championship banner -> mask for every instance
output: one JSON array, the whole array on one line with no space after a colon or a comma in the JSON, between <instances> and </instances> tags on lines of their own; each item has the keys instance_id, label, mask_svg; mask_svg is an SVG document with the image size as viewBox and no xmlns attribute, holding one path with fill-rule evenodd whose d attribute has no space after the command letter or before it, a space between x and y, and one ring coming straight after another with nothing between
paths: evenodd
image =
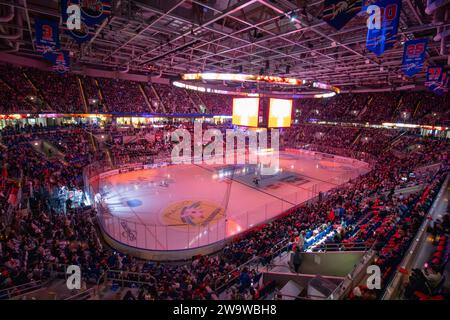
<instances>
[{"instance_id":1,"label":"championship banner","mask_svg":"<svg viewBox=\"0 0 450 320\"><path fill-rule=\"evenodd\" d=\"M411 40L407 41L404 45L404 50L402 66L402 70L406 75L410 77L421 71L426 57L426 50L428 39L419 39L417 40Z\"/></svg>"},{"instance_id":2,"label":"championship banner","mask_svg":"<svg viewBox=\"0 0 450 320\"><path fill-rule=\"evenodd\" d=\"M35 21L36 43L36 47L38 52L43 54L45 58L46 55L60 49L59 30L59 26L57 21L48 20L36 18Z\"/></svg>"},{"instance_id":3,"label":"championship banner","mask_svg":"<svg viewBox=\"0 0 450 320\"><path fill-rule=\"evenodd\" d=\"M366 48L378 56L382 54L387 50L393 47L394 44L397 40L397 34L400 15L402 2L401 0L382 0L373 4L379 7L380 15L380 29L374 28L368 29L366 43Z\"/></svg>"},{"instance_id":4,"label":"championship banner","mask_svg":"<svg viewBox=\"0 0 450 320\"><path fill-rule=\"evenodd\" d=\"M51 59L49 59L53 64L53 65L52 69L57 72L60 73L64 73L70 70L70 60L69 51L63 50L56 52L51 55Z\"/></svg>"},{"instance_id":5,"label":"championship banner","mask_svg":"<svg viewBox=\"0 0 450 320\"><path fill-rule=\"evenodd\" d=\"M449 80L450 80L448 71L444 71L442 66L429 66L427 72L425 86L431 91L439 95L442 95L448 92Z\"/></svg>"},{"instance_id":6,"label":"championship banner","mask_svg":"<svg viewBox=\"0 0 450 320\"><path fill-rule=\"evenodd\" d=\"M356 15L360 12L363 4L363 0L325 0L323 11L323 20L336 29L339 30L344 26Z\"/></svg>"}]
</instances>

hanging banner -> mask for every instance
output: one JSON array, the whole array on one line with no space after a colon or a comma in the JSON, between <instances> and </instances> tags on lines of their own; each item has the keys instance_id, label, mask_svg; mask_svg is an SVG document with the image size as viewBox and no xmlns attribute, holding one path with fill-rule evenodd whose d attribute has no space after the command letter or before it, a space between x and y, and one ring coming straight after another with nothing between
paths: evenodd
<instances>
[{"instance_id":1,"label":"hanging banner","mask_svg":"<svg viewBox=\"0 0 450 320\"><path fill-rule=\"evenodd\" d=\"M104 19L105 19L111 15L111 1L85 0L81 0L81 8L82 18L88 26L91 26L102 23Z\"/></svg>"},{"instance_id":2,"label":"hanging banner","mask_svg":"<svg viewBox=\"0 0 450 320\"><path fill-rule=\"evenodd\" d=\"M323 15L322 19L330 25L336 29L339 30L344 26L356 15L360 12L363 4L363 0L325 0L323 11Z\"/></svg>"},{"instance_id":3,"label":"hanging banner","mask_svg":"<svg viewBox=\"0 0 450 320\"><path fill-rule=\"evenodd\" d=\"M76 5L80 7L81 20L88 26L94 26L100 24L107 18L111 15L111 1L109 0L104 1L96 0L61 0L61 12L63 19L63 23L67 22L67 15L68 17L67 8L72 5Z\"/></svg>"},{"instance_id":4,"label":"hanging banner","mask_svg":"<svg viewBox=\"0 0 450 320\"><path fill-rule=\"evenodd\" d=\"M449 71L445 71L442 76L441 83L435 90L435 93L439 95L443 95L447 93L449 89L450 83L450 73Z\"/></svg>"},{"instance_id":5,"label":"hanging banner","mask_svg":"<svg viewBox=\"0 0 450 320\"><path fill-rule=\"evenodd\" d=\"M76 5L80 6L80 0L61 0L61 15L63 27L66 33L79 43L88 42L91 38L90 29L83 16L81 9L80 10L80 14L78 18L69 17L66 9L72 5ZM80 29L70 29L67 25L69 19L79 19Z\"/></svg>"},{"instance_id":6,"label":"hanging banner","mask_svg":"<svg viewBox=\"0 0 450 320\"><path fill-rule=\"evenodd\" d=\"M367 6L365 11L370 12L369 20L374 21L368 24L368 29L366 43L367 49L379 56L392 47L397 40L397 34L401 9L402 0L381 0L372 5Z\"/></svg>"},{"instance_id":7,"label":"hanging banner","mask_svg":"<svg viewBox=\"0 0 450 320\"><path fill-rule=\"evenodd\" d=\"M63 50L62 50L52 54L49 58L49 59L53 64L53 65L52 69L57 72L60 73L64 73L70 70L70 60L69 51Z\"/></svg>"},{"instance_id":8,"label":"hanging banner","mask_svg":"<svg viewBox=\"0 0 450 320\"><path fill-rule=\"evenodd\" d=\"M443 66L430 66L427 70L426 80L425 85L429 90L439 95L444 95L447 91L448 93L449 81L450 80L448 71L444 71Z\"/></svg>"},{"instance_id":9,"label":"hanging banner","mask_svg":"<svg viewBox=\"0 0 450 320\"><path fill-rule=\"evenodd\" d=\"M35 21L36 45L37 52L44 54L44 57L48 54L60 49L59 30L59 25L57 21L48 20L36 18Z\"/></svg>"},{"instance_id":10,"label":"hanging banner","mask_svg":"<svg viewBox=\"0 0 450 320\"><path fill-rule=\"evenodd\" d=\"M404 43L404 50L402 66L402 70L406 75L410 77L416 74L422 70L425 61L426 55L426 50L428 39L420 39L416 40L410 40Z\"/></svg>"}]
</instances>

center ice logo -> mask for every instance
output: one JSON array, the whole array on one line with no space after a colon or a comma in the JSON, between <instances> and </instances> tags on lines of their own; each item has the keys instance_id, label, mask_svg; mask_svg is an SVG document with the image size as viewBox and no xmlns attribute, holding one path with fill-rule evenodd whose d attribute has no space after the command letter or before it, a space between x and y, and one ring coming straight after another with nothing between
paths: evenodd
<instances>
[{"instance_id":1,"label":"center ice logo","mask_svg":"<svg viewBox=\"0 0 450 320\"><path fill-rule=\"evenodd\" d=\"M163 218L168 225L181 225L204 226L208 225L210 223L218 221L224 217L224 209L221 207L213 203L205 201L196 201L187 200L175 203L166 208L163 215Z\"/></svg>"},{"instance_id":2,"label":"center ice logo","mask_svg":"<svg viewBox=\"0 0 450 320\"><path fill-rule=\"evenodd\" d=\"M181 219L185 221L186 222L193 219L201 219L199 220L205 219L205 217L203 209L198 207L201 203L197 202L187 207L183 208L183 209L181 213Z\"/></svg>"}]
</instances>

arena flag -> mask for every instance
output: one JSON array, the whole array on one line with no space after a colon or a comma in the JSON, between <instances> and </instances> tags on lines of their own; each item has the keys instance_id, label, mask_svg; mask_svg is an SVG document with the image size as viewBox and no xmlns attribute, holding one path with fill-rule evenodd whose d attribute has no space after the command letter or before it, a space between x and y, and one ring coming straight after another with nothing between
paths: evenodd
<instances>
[{"instance_id":1,"label":"arena flag","mask_svg":"<svg viewBox=\"0 0 450 320\"><path fill-rule=\"evenodd\" d=\"M363 4L363 0L325 0L323 11L323 20L336 29L339 30L344 26L356 15L360 12Z\"/></svg>"},{"instance_id":2,"label":"arena flag","mask_svg":"<svg viewBox=\"0 0 450 320\"><path fill-rule=\"evenodd\" d=\"M382 0L374 4L380 8L381 16L381 28L379 29L374 28L368 29L366 43L366 48L378 56L382 54L387 50L393 47L394 44L397 40L397 34L402 3L401 0Z\"/></svg>"},{"instance_id":3,"label":"arena flag","mask_svg":"<svg viewBox=\"0 0 450 320\"><path fill-rule=\"evenodd\" d=\"M449 82L450 79L448 71L444 71L443 66L430 66L427 70L426 80L425 85L428 89L438 95L442 95L448 92Z\"/></svg>"},{"instance_id":4,"label":"arena flag","mask_svg":"<svg viewBox=\"0 0 450 320\"><path fill-rule=\"evenodd\" d=\"M406 75L410 77L421 71L426 57L426 50L428 39L419 39L417 40L411 40L407 41L404 45L404 50L402 66L402 70Z\"/></svg>"},{"instance_id":5,"label":"arena flag","mask_svg":"<svg viewBox=\"0 0 450 320\"><path fill-rule=\"evenodd\" d=\"M48 20L36 18L35 21L36 45L36 50L40 53L46 58L48 58L48 54L50 54L60 49L59 30L59 26L57 21Z\"/></svg>"}]
</instances>

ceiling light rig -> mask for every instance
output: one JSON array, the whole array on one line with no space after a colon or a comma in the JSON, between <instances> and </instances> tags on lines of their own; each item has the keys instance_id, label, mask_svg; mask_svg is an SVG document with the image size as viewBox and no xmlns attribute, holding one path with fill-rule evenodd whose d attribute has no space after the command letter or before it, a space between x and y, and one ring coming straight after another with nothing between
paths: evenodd
<instances>
[{"instance_id":1,"label":"ceiling light rig","mask_svg":"<svg viewBox=\"0 0 450 320\"><path fill-rule=\"evenodd\" d=\"M172 81L173 85L180 88L202 92L230 95L239 96L260 97L271 96L299 99L304 98L328 98L340 93L340 89L336 87L322 82L288 77L283 77L267 75L260 75L233 73L213 73L192 73L182 74L179 79ZM244 83L255 83L259 89L247 89ZM223 85L224 81L227 81L227 87Z\"/></svg>"}]
</instances>

